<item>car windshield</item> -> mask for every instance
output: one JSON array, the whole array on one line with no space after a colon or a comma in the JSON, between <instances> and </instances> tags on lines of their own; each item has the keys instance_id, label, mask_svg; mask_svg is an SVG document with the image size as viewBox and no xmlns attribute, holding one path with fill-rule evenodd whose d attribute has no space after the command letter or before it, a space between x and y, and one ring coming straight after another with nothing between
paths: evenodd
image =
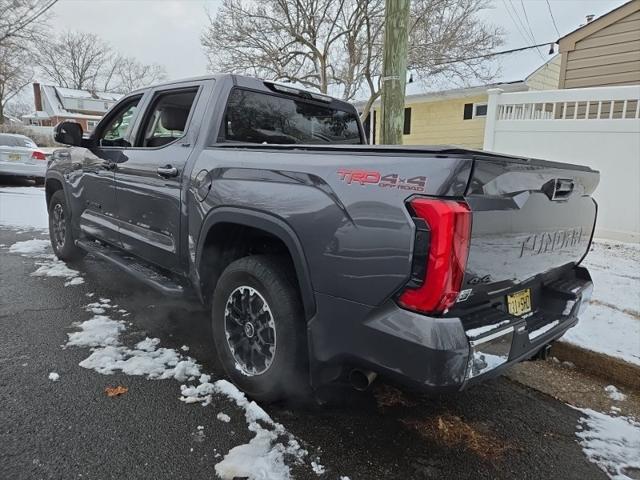
<instances>
[{"instance_id":1,"label":"car windshield","mask_svg":"<svg viewBox=\"0 0 640 480\"><path fill-rule=\"evenodd\" d=\"M224 141L255 143L290 144L358 144L362 143L356 112L337 109L324 104L275 95L239 89L235 89L231 94L228 102L222 134Z\"/></svg>"},{"instance_id":2,"label":"car windshield","mask_svg":"<svg viewBox=\"0 0 640 480\"><path fill-rule=\"evenodd\" d=\"M37 146L34 141L27 137L16 135L0 134L0 146L24 147L33 148Z\"/></svg>"}]
</instances>

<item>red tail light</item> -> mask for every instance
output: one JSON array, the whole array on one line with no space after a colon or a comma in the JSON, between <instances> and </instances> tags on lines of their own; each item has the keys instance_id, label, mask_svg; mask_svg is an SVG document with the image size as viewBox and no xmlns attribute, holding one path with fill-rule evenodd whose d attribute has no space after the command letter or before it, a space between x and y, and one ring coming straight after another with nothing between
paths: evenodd
<instances>
[{"instance_id":1,"label":"red tail light","mask_svg":"<svg viewBox=\"0 0 640 480\"><path fill-rule=\"evenodd\" d=\"M417 198L409 202L417 218L425 221L429 230L428 255L426 259L426 272L422 284L416 287L409 286L403 291L398 300L401 305L408 309L425 313L443 313L455 303L461 287L467 260L471 231L471 212L466 203L452 200L441 200L425 198Z\"/></svg>"},{"instance_id":2,"label":"red tail light","mask_svg":"<svg viewBox=\"0 0 640 480\"><path fill-rule=\"evenodd\" d=\"M46 154L40 151L33 151L32 155L32 159L37 160L46 160Z\"/></svg>"}]
</instances>

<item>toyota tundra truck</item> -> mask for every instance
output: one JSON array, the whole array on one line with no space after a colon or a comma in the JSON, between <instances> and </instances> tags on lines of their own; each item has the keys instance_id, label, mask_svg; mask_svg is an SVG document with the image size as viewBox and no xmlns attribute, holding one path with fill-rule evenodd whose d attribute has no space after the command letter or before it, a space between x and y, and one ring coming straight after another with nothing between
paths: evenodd
<instances>
[{"instance_id":1,"label":"toyota tundra truck","mask_svg":"<svg viewBox=\"0 0 640 480\"><path fill-rule=\"evenodd\" d=\"M592 197L600 174L587 167L446 146L369 146L355 108L346 102L284 84L227 74L164 84L136 91L119 100L87 137L78 123L64 122L55 127L55 140L70 147L56 150L46 172L46 197L53 251L63 261L77 261L87 253L108 261L165 295L195 297L210 310L214 346L229 378L254 398L269 401L310 391L333 382L349 382L364 390L377 376L427 391L458 391L503 371L505 367L534 356L576 324L593 288L588 270L579 265L589 250L598 208Z\"/></svg>"}]
</instances>

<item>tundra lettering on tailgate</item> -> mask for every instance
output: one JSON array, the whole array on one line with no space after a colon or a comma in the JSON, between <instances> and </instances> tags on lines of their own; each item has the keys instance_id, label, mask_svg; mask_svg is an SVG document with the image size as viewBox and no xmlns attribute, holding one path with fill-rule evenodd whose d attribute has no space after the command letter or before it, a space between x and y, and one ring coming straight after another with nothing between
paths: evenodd
<instances>
[{"instance_id":1,"label":"tundra lettering on tailgate","mask_svg":"<svg viewBox=\"0 0 640 480\"><path fill-rule=\"evenodd\" d=\"M394 188L402 190L406 190L424 192L426 188L426 176L418 176L405 179L400 177L395 173L384 175L377 171L343 169L339 169L338 172L340 179L350 185L354 183L362 185L372 184L377 185L382 188Z\"/></svg>"},{"instance_id":2,"label":"tundra lettering on tailgate","mask_svg":"<svg viewBox=\"0 0 640 480\"><path fill-rule=\"evenodd\" d=\"M585 238L582 227L573 229L561 230L553 232L544 232L531 235L524 240L521 246L521 252L520 257L529 256L533 256L560 250L569 247L574 247L582 242Z\"/></svg>"}]
</instances>

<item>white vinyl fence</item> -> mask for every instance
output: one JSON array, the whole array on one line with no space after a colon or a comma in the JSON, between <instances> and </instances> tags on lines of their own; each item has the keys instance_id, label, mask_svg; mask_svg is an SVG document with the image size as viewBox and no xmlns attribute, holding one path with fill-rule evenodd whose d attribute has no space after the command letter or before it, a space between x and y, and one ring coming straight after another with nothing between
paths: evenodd
<instances>
[{"instance_id":1,"label":"white vinyl fence","mask_svg":"<svg viewBox=\"0 0 640 480\"><path fill-rule=\"evenodd\" d=\"M499 89L490 89L483 150L585 165L600 171L601 179L595 194L599 207L596 235L603 238L626 241L640 242L640 85L628 86L504 93Z\"/></svg>"}]
</instances>

